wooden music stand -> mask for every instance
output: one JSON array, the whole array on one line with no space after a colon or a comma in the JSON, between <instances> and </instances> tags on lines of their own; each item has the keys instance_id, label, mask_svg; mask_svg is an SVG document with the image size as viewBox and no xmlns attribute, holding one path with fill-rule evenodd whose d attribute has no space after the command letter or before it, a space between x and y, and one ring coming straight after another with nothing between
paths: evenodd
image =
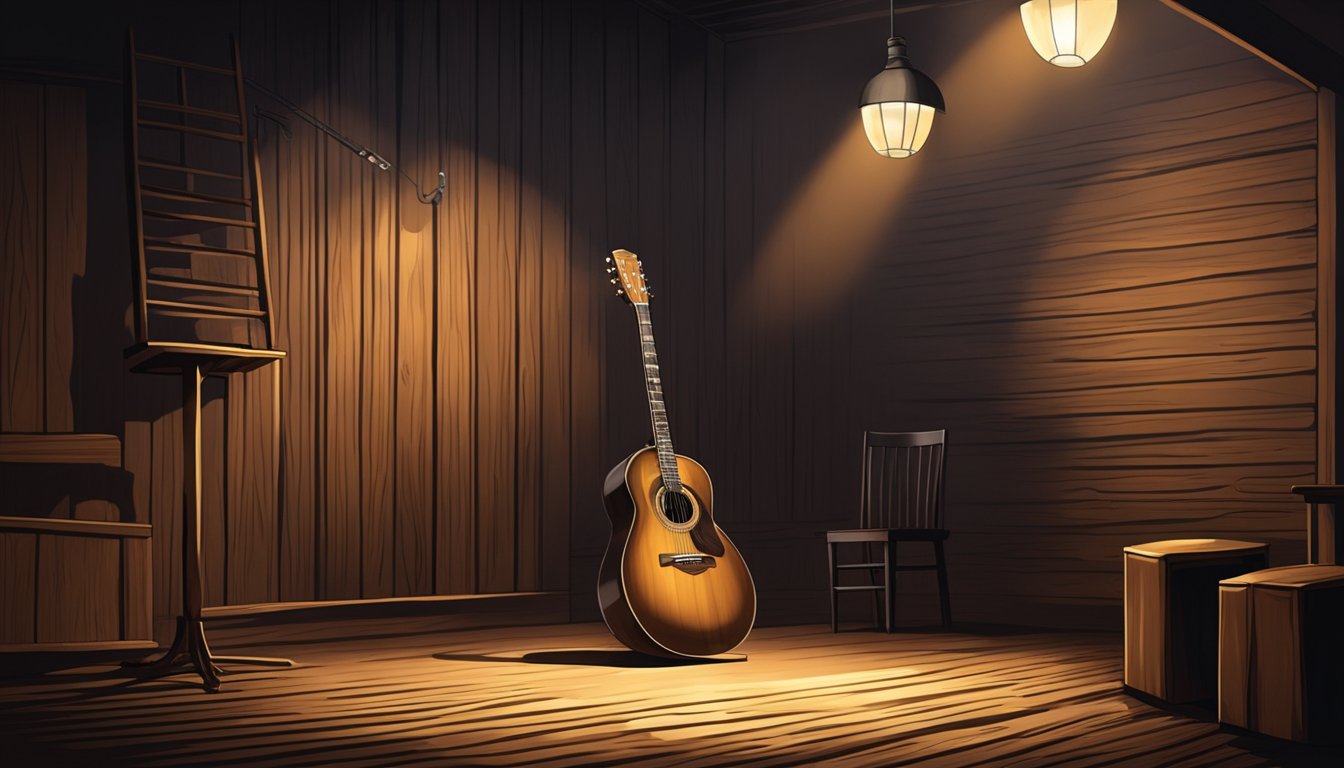
<instances>
[{"instance_id":1,"label":"wooden music stand","mask_svg":"<svg viewBox=\"0 0 1344 768\"><path fill-rule=\"evenodd\" d=\"M204 377L252 370L286 356L273 346L269 277L258 160L247 119L238 46L235 39L231 69L178 60L136 51L133 31L127 41L126 80L128 199L132 250L135 254L135 343L124 352L132 372L180 376L183 384L183 469L182 610L171 647L156 659L126 665L158 671L175 672L182 661L201 676L206 691L219 691L223 663L292 667L289 659L214 656L210 650L202 624L201 524L201 392ZM143 82L141 66L157 70ZM157 85L158 90L148 96L141 91ZM188 100L189 90L201 100Z\"/></svg>"}]
</instances>

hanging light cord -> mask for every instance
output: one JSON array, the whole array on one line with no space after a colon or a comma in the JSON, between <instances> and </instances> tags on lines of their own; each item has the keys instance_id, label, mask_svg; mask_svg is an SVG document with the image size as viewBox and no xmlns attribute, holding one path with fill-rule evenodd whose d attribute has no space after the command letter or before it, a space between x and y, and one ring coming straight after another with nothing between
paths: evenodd
<instances>
[{"instance_id":1,"label":"hanging light cord","mask_svg":"<svg viewBox=\"0 0 1344 768\"><path fill-rule=\"evenodd\" d=\"M443 197L446 184L446 177L444 171L439 171L437 186L434 190L427 194L422 191L418 183L404 171L373 150L356 142L278 93L248 78L244 81L250 87L278 102L303 120L329 136L359 156L366 159L381 170L394 170L413 186L420 202L430 205L438 205ZM258 115L279 122L274 114L263 110L257 110ZM289 133L287 126L281 126L288 138Z\"/></svg>"},{"instance_id":2,"label":"hanging light cord","mask_svg":"<svg viewBox=\"0 0 1344 768\"><path fill-rule=\"evenodd\" d=\"M889 21L890 23L889 34L890 39L895 37L894 30L894 0L889 0Z\"/></svg>"}]
</instances>

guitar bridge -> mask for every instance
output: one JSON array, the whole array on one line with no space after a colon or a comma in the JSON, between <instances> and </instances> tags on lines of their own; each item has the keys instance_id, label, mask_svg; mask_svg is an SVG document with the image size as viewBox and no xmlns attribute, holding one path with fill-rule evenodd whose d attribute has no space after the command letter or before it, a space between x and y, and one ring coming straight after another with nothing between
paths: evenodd
<instances>
[{"instance_id":1,"label":"guitar bridge","mask_svg":"<svg viewBox=\"0 0 1344 768\"><path fill-rule=\"evenodd\" d=\"M659 561L660 567L675 567L689 574L694 575L716 566L716 559L710 555L698 554L659 554Z\"/></svg>"}]
</instances>

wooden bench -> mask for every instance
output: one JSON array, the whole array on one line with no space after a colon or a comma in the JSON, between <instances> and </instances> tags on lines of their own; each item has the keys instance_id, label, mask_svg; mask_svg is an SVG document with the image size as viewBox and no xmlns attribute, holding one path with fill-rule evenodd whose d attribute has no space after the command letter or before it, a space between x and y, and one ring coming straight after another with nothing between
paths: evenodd
<instances>
[{"instance_id":1,"label":"wooden bench","mask_svg":"<svg viewBox=\"0 0 1344 768\"><path fill-rule=\"evenodd\" d=\"M23 434L0 434L0 466L29 480L9 483L0 513L0 653L152 648L152 606L151 525L135 521L129 498L129 477L121 468L121 445L117 436L97 434ZM95 468L94 484L75 489L62 483L62 468L72 476L79 465ZM33 486L57 486L46 496L32 496Z\"/></svg>"}]
</instances>

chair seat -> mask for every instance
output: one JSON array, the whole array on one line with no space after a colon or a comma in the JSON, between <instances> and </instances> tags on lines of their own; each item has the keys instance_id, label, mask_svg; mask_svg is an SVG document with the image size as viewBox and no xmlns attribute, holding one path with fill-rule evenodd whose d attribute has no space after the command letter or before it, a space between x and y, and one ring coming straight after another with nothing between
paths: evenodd
<instances>
[{"instance_id":1,"label":"chair seat","mask_svg":"<svg viewBox=\"0 0 1344 768\"><path fill-rule=\"evenodd\" d=\"M860 529L833 530L826 532L827 541L831 543L907 541L943 541L949 538L950 531L946 529L926 528L866 528Z\"/></svg>"},{"instance_id":2,"label":"chair seat","mask_svg":"<svg viewBox=\"0 0 1344 768\"><path fill-rule=\"evenodd\" d=\"M126 349L124 354L129 370L140 373L180 375L183 370L191 366L200 365L207 374L242 372L252 370L275 360L284 358L287 354L282 351L216 344L151 341L132 345Z\"/></svg>"}]
</instances>

